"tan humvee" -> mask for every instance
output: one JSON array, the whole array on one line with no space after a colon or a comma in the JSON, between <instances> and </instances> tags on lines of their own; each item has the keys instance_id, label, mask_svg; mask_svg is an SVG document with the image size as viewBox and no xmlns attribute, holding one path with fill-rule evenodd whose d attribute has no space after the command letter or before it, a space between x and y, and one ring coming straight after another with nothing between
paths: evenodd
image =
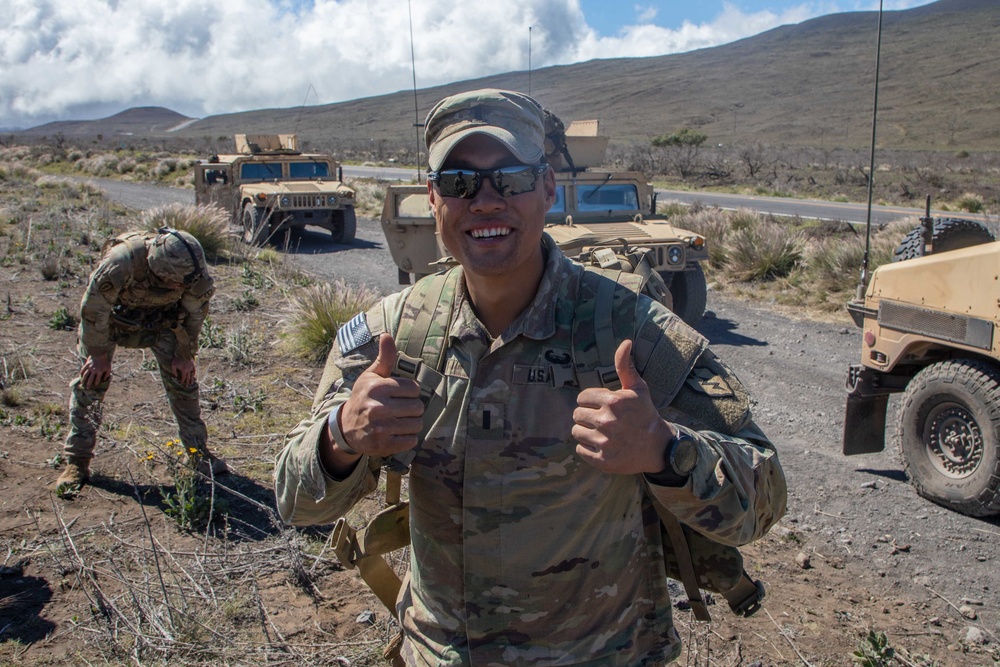
<instances>
[{"instance_id":1,"label":"tan humvee","mask_svg":"<svg viewBox=\"0 0 1000 667\"><path fill-rule=\"evenodd\" d=\"M656 268L668 286L674 311L691 325L696 325L703 316L707 299L706 279L699 263L709 257L704 237L673 225L654 214L657 195L641 173L604 171L596 167L603 161L609 137L599 135L597 121L577 121L558 136L547 156L556 173L557 200L546 216L546 231L571 258L601 246L647 247L654 251ZM387 189L381 220L391 254L399 270L399 283L405 284L438 270L449 261L437 236L430 208L426 185L394 185Z\"/></svg>"},{"instance_id":2,"label":"tan humvee","mask_svg":"<svg viewBox=\"0 0 1000 667\"><path fill-rule=\"evenodd\" d=\"M233 223L242 225L244 242L259 245L271 238L276 238L287 229L314 225L329 229L335 243L349 244L354 240L356 231L355 192L343 183L340 166L331 156L323 154L301 153L294 134L274 135L235 135L236 155L215 155L196 164L194 178L197 204L218 204L231 213Z\"/></svg>"},{"instance_id":3,"label":"tan humvee","mask_svg":"<svg viewBox=\"0 0 1000 667\"><path fill-rule=\"evenodd\" d=\"M876 268L862 300L852 301L847 307L857 325L863 329L861 363L850 366L847 384L848 396L842 449L847 456L884 450L889 395L902 392L897 417L897 438L907 472L918 493L935 502L974 517L1000 513L1000 338L996 335L1000 319L1000 245L986 228L973 221L925 218L926 233L919 227L909 234L896 252L895 262Z\"/></svg>"}]
</instances>

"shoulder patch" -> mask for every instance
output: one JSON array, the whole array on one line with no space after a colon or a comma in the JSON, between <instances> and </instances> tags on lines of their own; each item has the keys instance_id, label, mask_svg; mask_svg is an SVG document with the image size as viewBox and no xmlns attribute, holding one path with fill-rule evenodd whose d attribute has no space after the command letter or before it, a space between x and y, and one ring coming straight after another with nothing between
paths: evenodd
<instances>
[{"instance_id":1,"label":"shoulder patch","mask_svg":"<svg viewBox=\"0 0 1000 667\"><path fill-rule=\"evenodd\" d=\"M373 339L369 329L365 313L360 313L340 328L337 334L337 344L341 355L344 356L352 352Z\"/></svg>"},{"instance_id":2,"label":"shoulder patch","mask_svg":"<svg viewBox=\"0 0 1000 667\"><path fill-rule=\"evenodd\" d=\"M710 369L705 367L696 367L691 373L687 379L687 384L694 390L712 397L729 397L734 395L734 391L726 381L725 379Z\"/></svg>"}]
</instances>

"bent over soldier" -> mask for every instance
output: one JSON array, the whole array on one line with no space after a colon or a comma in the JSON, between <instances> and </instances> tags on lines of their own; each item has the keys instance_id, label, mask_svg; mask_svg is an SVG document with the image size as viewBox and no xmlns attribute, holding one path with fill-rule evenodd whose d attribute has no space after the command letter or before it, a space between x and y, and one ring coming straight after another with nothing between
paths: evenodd
<instances>
[{"instance_id":1,"label":"bent over soldier","mask_svg":"<svg viewBox=\"0 0 1000 667\"><path fill-rule=\"evenodd\" d=\"M102 413L102 402L110 384L114 351L118 347L150 349L155 357L171 409L178 424L178 433L190 463L204 473L219 475L228 471L225 462L215 457L206 447L207 429L201 417L195 360L200 332L215 290L212 278L208 275L203 248L195 238L186 232L163 228L153 232L128 232L113 239L92 275L81 303L78 355L82 363L80 375L71 382L70 429L64 449L68 463L56 486L63 490L79 489L88 479Z\"/></svg>"}]
</instances>

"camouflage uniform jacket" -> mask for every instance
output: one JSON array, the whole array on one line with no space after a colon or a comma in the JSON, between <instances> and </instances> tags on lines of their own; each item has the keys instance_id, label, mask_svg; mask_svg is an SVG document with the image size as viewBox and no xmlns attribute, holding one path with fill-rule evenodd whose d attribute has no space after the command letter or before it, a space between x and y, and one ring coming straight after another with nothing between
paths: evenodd
<instances>
[{"instance_id":1,"label":"camouflage uniform jacket","mask_svg":"<svg viewBox=\"0 0 1000 667\"><path fill-rule=\"evenodd\" d=\"M112 313L116 304L141 311L177 311L175 320L181 322L177 351L178 359L189 360L194 358L201 329L208 312L210 300L215 291L213 279L205 272L190 285L174 289L168 288L152 274L148 267L145 252L140 251L134 254L131 249L132 244L127 242L114 245L91 274L88 287L81 301L80 339L89 354L106 354L114 347ZM146 239L146 251L150 241Z\"/></svg>"},{"instance_id":2,"label":"camouflage uniform jacket","mask_svg":"<svg viewBox=\"0 0 1000 667\"><path fill-rule=\"evenodd\" d=\"M608 475L579 460L570 433L578 389L554 386L547 378L552 360L565 361L567 322L572 322L581 269L550 244L545 272L534 302L499 338L492 340L474 314L460 283L444 366L449 401L418 446L409 474L412 553L410 586L402 591L397 609L405 633L404 656L411 665L586 665L591 667L660 665L678 657L681 643L672 623L671 603L665 579L659 521L645 494L647 487L684 522L727 544L743 544L762 535L785 511L785 481L775 453L765 438L758 444L708 431L692 431L700 444L700 462L683 487L648 484L642 475ZM323 470L316 449L330 412L348 398L353 380L375 360L379 331L395 331L406 292L389 296L366 314L373 339L344 354L334 345L311 415L291 432L275 468L277 505L284 521L298 525L332 523L376 486L381 460L363 458L346 479L336 480ZM694 344L704 358L705 340L660 305L642 297L636 313L634 328ZM680 418L675 408L664 404L660 413L670 420Z\"/></svg>"}]
</instances>

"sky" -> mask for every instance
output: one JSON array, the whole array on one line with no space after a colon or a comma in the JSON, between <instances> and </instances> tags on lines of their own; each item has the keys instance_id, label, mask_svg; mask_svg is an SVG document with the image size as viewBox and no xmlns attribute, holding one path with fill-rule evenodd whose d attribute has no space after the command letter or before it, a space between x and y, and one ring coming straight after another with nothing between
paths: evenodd
<instances>
[{"instance_id":1,"label":"sky","mask_svg":"<svg viewBox=\"0 0 1000 667\"><path fill-rule=\"evenodd\" d=\"M54 120L91 120L137 106L162 106L194 118L247 110L325 104L413 89L414 75L419 88L525 69L533 69L603 58L664 55L718 45L825 14L878 9L878 0L465 0L222 0L0 0L0 15L8 17L0 26L0 129L28 128ZM883 0L887 12L929 4L932 0Z\"/></svg>"}]
</instances>

